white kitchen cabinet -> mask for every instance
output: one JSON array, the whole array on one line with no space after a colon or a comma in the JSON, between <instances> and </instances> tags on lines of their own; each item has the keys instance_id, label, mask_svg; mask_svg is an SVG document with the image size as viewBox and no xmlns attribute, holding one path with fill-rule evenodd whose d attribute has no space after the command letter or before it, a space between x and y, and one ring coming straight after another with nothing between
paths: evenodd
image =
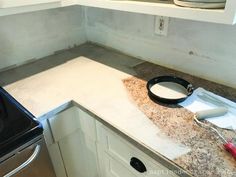
<instances>
[{"instance_id":1,"label":"white kitchen cabinet","mask_svg":"<svg viewBox=\"0 0 236 177\"><path fill-rule=\"evenodd\" d=\"M51 132L52 138L50 139L49 132L46 130L44 134L48 137L46 141L48 146L49 152L51 156L57 176L58 177L99 177L98 167L97 152L96 143L95 138L96 140L95 120L89 116L81 110L75 107L66 110L47 120L48 128Z\"/></svg>"},{"instance_id":2,"label":"white kitchen cabinet","mask_svg":"<svg viewBox=\"0 0 236 177\"><path fill-rule=\"evenodd\" d=\"M43 4L50 3L61 2L61 0L0 0L0 8L9 8L14 7L25 6L34 5Z\"/></svg>"},{"instance_id":3,"label":"white kitchen cabinet","mask_svg":"<svg viewBox=\"0 0 236 177\"><path fill-rule=\"evenodd\" d=\"M110 130L99 122L97 122L97 129L98 149L99 163L102 174L103 177L178 177L173 172L154 160L138 149L131 144L123 138L118 135ZM141 168L142 165L144 165L145 169ZM131 166L132 163L135 166Z\"/></svg>"},{"instance_id":4,"label":"white kitchen cabinet","mask_svg":"<svg viewBox=\"0 0 236 177\"><path fill-rule=\"evenodd\" d=\"M134 177L136 176L125 167L126 165L121 164L123 163L118 162L116 158L114 158L111 156L109 156L103 148L99 146L98 149L98 153L100 161L99 161L102 177Z\"/></svg>"},{"instance_id":5,"label":"white kitchen cabinet","mask_svg":"<svg viewBox=\"0 0 236 177\"><path fill-rule=\"evenodd\" d=\"M219 23L226 24L231 24L231 25L236 23L236 0L227 0L226 5L224 9L205 9L193 8L181 7L174 4L172 0L163 1L159 0L154 1L152 0L133 0L129 1L125 0L0 0L0 16L8 15L47 9L54 8L69 6L74 5L79 5L91 7L96 7L100 8L117 10L124 11L139 13L152 15L163 16L193 20L199 21Z\"/></svg>"},{"instance_id":6,"label":"white kitchen cabinet","mask_svg":"<svg viewBox=\"0 0 236 177\"><path fill-rule=\"evenodd\" d=\"M48 120L45 120L41 122L43 124L44 132L44 136L45 140L49 153L54 169L55 172L57 177L67 177L63 161L59 147L58 143L54 142L53 143L53 138L51 132L48 122Z\"/></svg>"},{"instance_id":7,"label":"white kitchen cabinet","mask_svg":"<svg viewBox=\"0 0 236 177\"><path fill-rule=\"evenodd\" d=\"M77 0L77 4L86 6L103 8L108 9L112 9L116 10L132 12L153 15L164 16L192 20L208 22L220 23L225 24L231 24L231 25L236 23L236 0L227 0L226 5L224 9L205 9L193 8L181 7L174 4L172 0L165 1L155 0L157 1L149 0L133 0L129 1L123 0Z\"/></svg>"},{"instance_id":8,"label":"white kitchen cabinet","mask_svg":"<svg viewBox=\"0 0 236 177\"><path fill-rule=\"evenodd\" d=\"M68 176L69 177L98 177L97 158L96 143L92 141L85 135L80 131L77 131L73 133L62 139L59 142L58 141L62 156Z\"/></svg>"},{"instance_id":9,"label":"white kitchen cabinet","mask_svg":"<svg viewBox=\"0 0 236 177\"><path fill-rule=\"evenodd\" d=\"M126 140L95 119L87 113L76 107L72 107L52 117L47 120L43 121L45 131L44 134L57 177L177 177L177 175L138 149Z\"/></svg>"},{"instance_id":10,"label":"white kitchen cabinet","mask_svg":"<svg viewBox=\"0 0 236 177\"><path fill-rule=\"evenodd\" d=\"M0 0L0 16L3 16L17 14L23 13L36 11L49 9L62 7L69 6L77 4L76 0Z\"/></svg>"}]
</instances>

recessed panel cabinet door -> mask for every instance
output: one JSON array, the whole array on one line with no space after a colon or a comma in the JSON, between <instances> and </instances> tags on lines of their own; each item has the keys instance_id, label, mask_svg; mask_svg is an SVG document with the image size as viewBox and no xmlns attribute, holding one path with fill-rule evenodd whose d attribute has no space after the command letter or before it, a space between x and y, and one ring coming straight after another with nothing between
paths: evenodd
<instances>
[{"instance_id":1,"label":"recessed panel cabinet door","mask_svg":"<svg viewBox=\"0 0 236 177\"><path fill-rule=\"evenodd\" d=\"M67 177L63 161L61 155L60 150L58 144L53 141L53 139L49 125L47 120L44 120L40 122L43 124L44 132L44 136L45 140L48 150L50 156L54 169L55 172L57 177Z\"/></svg>"},{"instance_id":2,"label":"recessed panel cabinet door","mask_svg":"<svg viewBox=\"0 0 236 177\"><path fill-rule=\"evenodd\" d=\"M131 172L121 163L114 158L110 156L106 153L104 151L102 152L98 152L101 157L99 161L102 177L138 177Z\"/></svg>"},{"instance_id":3,"label":"recessed panel cabinet door","mask_svg":"<svg viewBox=\"0 0 236 177\"><path fill-rule=\"evenodd\" d=\"M96 146L95 142L85 138L85 136L81 131L77 131L64 138L59 141L59 145L64 163L68 177L99 177L98 173L97 162Z\"/></svg>"},{"instance_id":4,"label":"recessed panel cabinet door","mask_svg":"<svg viewBox=\"0 0 236 177\"><path fill-rule=\"evenodd\" d=\"M67 177L99 177L98 169L97 156L96 141L96 137L95 120L84 112L75 107L72 107L62 112L61 112L55 116L51 117L48 121L53 138L48 138L49 145L51 142L57 145L60 151L60 155L64 165L65 172Z\"/></svg>"},{"instance_id":5,"label":"recessed panel cabinet door","mask_svg":"<svg viewBox=\"0 0 236 177\"><path fill-rule=\"evenodd\" d=\"M103 176L108 177L112 176L119 177L177 177L177 175L173 172L167 168L162 165L162 164L157 162L131 144L125 139L103 125L98 122L96 123L97 129L97 133L98 141L97 145L98 149L99 164L102 172L104 172Z\"/></svg>"},{"instance_id":6,"label":"recessed panel cabinet door","mask_svg":"<svg viewBox=\"0 0 236 177\"><path fill-rule=\"evenodd\" d=\"M60 0L0 0L0 8L6 8L17 7L24 6L35 5L39 4L52 3L58 2L58 3L62 1Z\"/></svg>"}]
</instances>

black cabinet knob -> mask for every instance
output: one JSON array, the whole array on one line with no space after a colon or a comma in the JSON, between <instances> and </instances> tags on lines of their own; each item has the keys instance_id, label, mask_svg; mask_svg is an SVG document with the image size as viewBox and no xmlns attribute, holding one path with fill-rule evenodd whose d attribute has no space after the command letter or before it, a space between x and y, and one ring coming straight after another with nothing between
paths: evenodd
<instances>
[{"instance_id":1,"label":"black cabinet knob","mask_svg":"<svg viewBox=\"0 0 236 177\"><path fill-rule=\"evenodd\" d=\"M146 167L145 166L142 161L141 161L135 157L132 157L130 161L130 165L136 170L141 173L143 173L147 171Z\"/></svg>"}]
</instances>

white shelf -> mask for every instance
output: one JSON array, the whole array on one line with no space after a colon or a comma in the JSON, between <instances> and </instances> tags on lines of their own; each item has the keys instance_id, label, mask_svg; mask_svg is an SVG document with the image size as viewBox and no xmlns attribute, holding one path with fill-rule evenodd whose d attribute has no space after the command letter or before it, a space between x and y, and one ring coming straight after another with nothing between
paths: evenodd
<instances>
[{"instance_id":1,"label":"white shelf","mask_svg":"<svg viewBox=\"0 0 236 177\"><path fill-rule=\"evenodd\" d=\"M199 21L219 23L225 24L229 24L231 25L236 23L236 0L227 0L225 9L206 9L188 8L176 6L172 1L165 3L163 1L153 0L150 1L158 1L156 2L133 1L121 0L0 0L0 16L34 11L46 9L62 7L74 5L78 5L108 9L132 12L146 14L163 16L193 20Z\"/></svg>"},{"instance_id":2,"label":"white shelf","mask_svg":"<svg viewBox=\"0 0 236 177\"><path fill-rule=\"evenodd\" d=\"M49 3L56 3L56 2L60 3L62 1L60 0L0 0L0 8L5 8L18 7L22 6L35 5Z\"/></svg>"},{"instance_id":3,"label":"white shelf","mask_svg":"<svg viewBox=\"0 0 236 177\"><path fill-rule=\"evenodd\" d=\"M77 0L77 4L85 6L95 7L125 11L140 13L154 15L166 16L171 17L200 21L220 23L227 24L231 24L231 25L235 23L236 1L234 0L227 0L227 3L225 9L206 9L188 8L177 6L174 4L170 2L169 3L155 2L132 1L118 0Z\"/></svg>"},{"instance_id":4,"label":"white shelf","mask_svg":"<svg viewBox=\"0 0 236 177\"><path fill-rule=\"evenodd\" d=\"M0 0L0 16L3 16L17 14L23 13L36 11L50 9L68 6L74 5L78 4L76 0Z\"/></svg>"}]
</instances>

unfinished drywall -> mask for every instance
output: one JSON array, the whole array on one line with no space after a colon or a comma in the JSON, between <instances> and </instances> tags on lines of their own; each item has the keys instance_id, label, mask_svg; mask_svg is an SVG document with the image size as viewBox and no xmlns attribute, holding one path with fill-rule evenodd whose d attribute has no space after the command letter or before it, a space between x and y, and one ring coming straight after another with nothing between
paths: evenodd
<instances>
[{"instance_id":1,"label":"unfinished drywall","mask_svg":"<svg viewBox=\"0 0 236 177\"><path fill-rule=\"evenodd\" d=\"M154 16L125 12L95 8L86 8L86 30L88 40L94 42L117 49L128 54L162 65L188 73L236 88L236 26L230 26L218 24L198 22L176 19L170 19L168 36L159 36L154 33Z\"/></svg>"},{"instance_id":2,"label":"unfinished drywall","mask_svg":"<svg viewBox=\"0 0 236 177\"><path fill-rule=\"evenodd\" d=\"M76 6L69 7L56 9L45 10L29 13L6 16L0 17L0 70L6 69L6 67L11 67L15 65L21 64L28 61L32 59L37 59L51 54L59 50L64 49L78 45L84 43L86 40L84 26L84 15L82 7Z\"/></svg>"}]
</instances>

